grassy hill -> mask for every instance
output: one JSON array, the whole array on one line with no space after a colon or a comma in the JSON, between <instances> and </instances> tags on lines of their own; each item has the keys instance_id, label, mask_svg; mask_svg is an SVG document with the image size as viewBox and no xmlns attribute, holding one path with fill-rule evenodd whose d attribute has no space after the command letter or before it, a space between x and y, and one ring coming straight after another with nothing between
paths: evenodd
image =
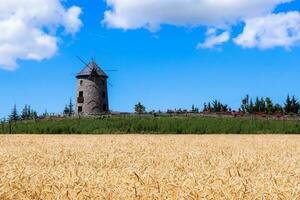
<instances>
[{"instance_id":1,"label":"grassy hill","mask_svg":"<svg viewBox=\"0 0 300 200\"><path fill-rule=\"evenodd\" d=\"M28 134L108 134L123 133L127 134L132 133L169 134L252 134L266 134L270 133L283 134L295 134L300 133L300 121L276 120L270 120L259 118L237 118L215 117L186 116L166 117L147 117L131 116L121 117L113 116L115 117L97 118L67 119L59 119L45 120L31 121L12 123L10 129L8 124L2 125L0 128L0 133Z\"/></svg>"}]
</instances>

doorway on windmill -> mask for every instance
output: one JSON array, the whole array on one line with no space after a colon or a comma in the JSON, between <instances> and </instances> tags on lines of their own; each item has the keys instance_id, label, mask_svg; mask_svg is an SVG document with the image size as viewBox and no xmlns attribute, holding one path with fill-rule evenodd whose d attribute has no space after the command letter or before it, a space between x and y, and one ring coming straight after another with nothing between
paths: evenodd
<instances>
[{"instance_id":1,"label":"doorway on windmill","mask_svg":"<svg viewBox=\"0 0 300 200\"><path fill-rule=\"evenodd\" d=\"M83 97L83 91L79 91L79 97Z\"/></svg>"},{"instance_id":2,"label":"doorway on windmill","mask_svg":"<svg viewBox=\"0 0 300 200\"><path fill-rule=\"evenodd\" d=\"M78 108L78 112L81 113L82 111L82 106L79 106Z\"/></svg>"}]
</instances>

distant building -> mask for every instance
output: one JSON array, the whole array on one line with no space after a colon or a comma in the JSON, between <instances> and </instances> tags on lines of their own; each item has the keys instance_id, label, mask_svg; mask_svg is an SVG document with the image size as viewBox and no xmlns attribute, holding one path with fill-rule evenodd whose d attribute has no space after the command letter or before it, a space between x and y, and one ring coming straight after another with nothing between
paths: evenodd
<instances>
[{"instance_id":1,"label":"distant building","mask_svg":"<svg viewBox=\"0 0 300 200\"><path fill-rule=\"evenodd\" d=\"M93 59L85 66L83 70L78 73L76 77L77 79L77 93L76 110L77 114L84 115L97 115L104 114L109 112L109 105L108 98L107 81L108 77L106 73L97 65Z\"/></svg>"}]
</instances>

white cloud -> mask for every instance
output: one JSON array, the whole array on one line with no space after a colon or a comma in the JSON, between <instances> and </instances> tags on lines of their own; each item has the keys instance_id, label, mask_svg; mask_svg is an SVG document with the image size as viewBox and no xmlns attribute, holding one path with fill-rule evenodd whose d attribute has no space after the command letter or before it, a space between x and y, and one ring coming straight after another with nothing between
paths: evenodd
<instances>
[{"instance_id":1,"label":"white cloud","mask_svg":"<svg viewBox=\"0 0 300 200\"><path fill-rule=\"evenodd\" d=\"M58 27L63 27L66 34L75 34L80 28L82 24L79 18L82 10L78 7L74 6L67 9L61 4L60 0L8 0L10 1L0 2L0 68L11 70L17 69L17 59L30 60L41 60L50 58L57 53L59 37L57 31Z\"/></svg>"},{"instance_id":2,"label":"white cloud","mask_svg":"<svg viewBox=\"0 0 300 200\"><path fill-rule=\"evenodd\" d=\"M287 49L295 45L300 45L300 12L289 12L285 13L274 14L250 19L245 22L246 24L242 33L235 39L235 43L245 48L250 48L257 47L263 49L278 47L283 47Z\"/></svg>"},{"instance_id":3,"label":"white cloud","mask_svg":"<svg viewBox=\"0 0 300 200\"><path fill-rule=\"evenodd\" d=\"M162 24L166 24L178 26L212 26L220 28L225 28L229 25L233 24L240 20L272 12L272 10L279 4L289 2L292 0L212 0L125 0L105 0L109 6L111 8L105 12L105 16L103 22L109 27L127 29L148 28L155 31Z\"/></svg>"},{"instance_id":4,"label":"white cloud","mask_svg":"<svg viewBox=\"0 0 300 200\"><path fill-rule=\"evenodd\" d=\"M199 43L197 46L197 49L206 48L213 48L226 42L230 39L230 33L227 31L225 31L219 34L217 34L217 30L213 28L211 28L207 30L206 37L205 41L203 43Z\"/></svg>"},{"instance_id":5,"label":"white cloud","mask_svg":"<svg viewBox=\"0 0 300 200\"><path fill-rule=\"evenodd\" d=\"M200 0L110 0L106 0L107 4L109 8L105 11L103 22L108 28L118 28L126 30L133 29L145 28L151 31L158 31L161 25L165 24L169 25L185 27L211 27L222 34L208 34L203 44L198 44L197 48L212 48L230 40L230 31L233 26L239 23L246 23L245 31L234 40L236 44L246 47L270 48L274 46L290 47L299 41L299 12L292 12L284 14L272 14L275 8L279 5L285 3L291 2L294 0Z\"/></svg>"},{"instance_id":6,"label":"white cloud","mask_svg":"<svg viewBox=\"0 0 300 200\"><path fill-rule=\"evenodd\" d=\"M80 19L79 20L79 16L81 13L81 9L78 7L77 7L74 6L67 10L67 11L63 17L63 25L64 25L67 32L70 33L74 34L74 33L78 32L81 27L82 23Z\"/></svg>"}]
</instances>

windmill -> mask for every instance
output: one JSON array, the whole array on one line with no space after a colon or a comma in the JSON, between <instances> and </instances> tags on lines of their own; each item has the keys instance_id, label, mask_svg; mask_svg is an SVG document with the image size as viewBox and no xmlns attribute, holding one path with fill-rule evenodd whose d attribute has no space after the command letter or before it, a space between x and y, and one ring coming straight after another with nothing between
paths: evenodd
<instances>
[{"instance_id":1,"label":"windmill","mask_svg":"<svg viewBox=\"0 0 300 200\"><path fill-rule=\"evenodd\" d=\"M109 112L108 91L108 83L111 87L113 85L108 82L108 76L96 63L94 58L90 59L89 63L86 62L78 56L76 57L84 64L84 68L76 75L77 81L77 101L76 105L77 109L76 109L78 114L87 115L98 115ZM117 71L115 70L105 70L108 71Z\"/></svg>"}]
</instances>

